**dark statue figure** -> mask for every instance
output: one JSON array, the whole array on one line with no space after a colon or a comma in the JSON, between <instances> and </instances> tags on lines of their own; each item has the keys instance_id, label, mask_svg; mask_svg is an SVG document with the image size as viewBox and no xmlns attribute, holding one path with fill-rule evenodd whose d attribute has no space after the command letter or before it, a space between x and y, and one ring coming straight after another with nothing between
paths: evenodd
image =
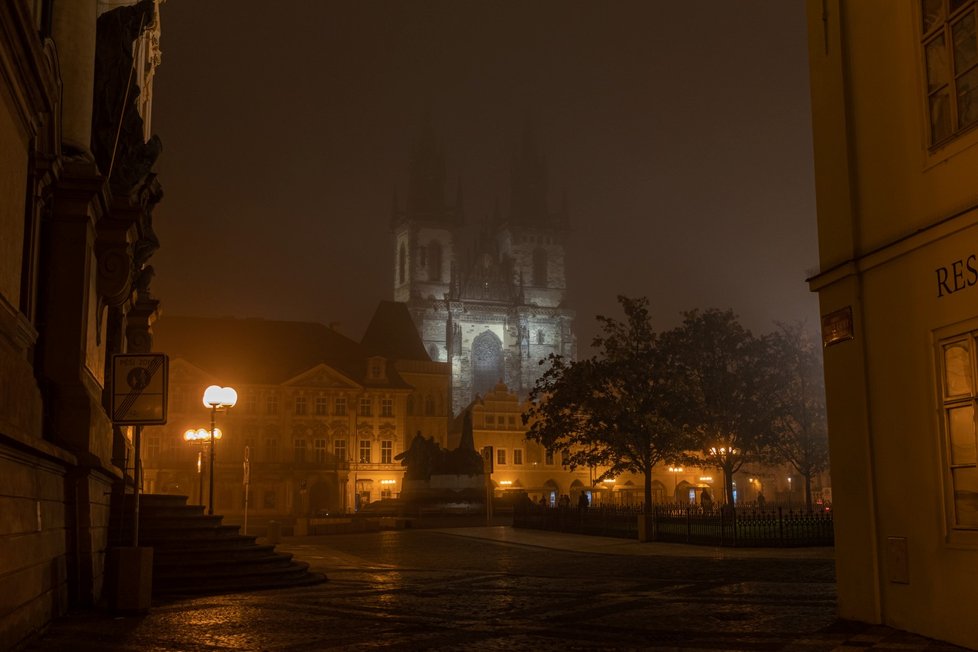
<instances>
[{"instance_id":1,"label":"dark statue figure","mask_svg":"<svg viewBox=\"0 0 978 652\"><path fill-rule=\"evenodd\" d=\"M140 90L133 80L133 43L154 18L154 4L152 0L142 0L135 5L119 7L101 14L97 22L95 78L92 131L92 153L101 172L110 176L110 187L117 196L129 197L136 194L151 170L162 149L160 139L154 135L145 143L143 135L143 122L137 109Z\"/></svg>"},{"instance_id":2,"label":"dark statue figure","mask_svg":"<svg viewBox=\"0 0 978 652\"><path fill-rule=\"evenodd\" d=\"M432 475L462 475L471 476L484 474L484 464L481 455L475 451L472 430L471 412L466 410L463 420L463 429L459 447L454 450L445 450L432 438L425 438L418 432L407 450L395 457L406 468L405 479L410 480L429 481Z\"/></svg>"},{"instance_id":3,"label":"dark statue figure","mask_svg":"<svg viewBox=\"0 0 978 652\"><path fill-rule=\"evenodd\" d=\"M398 455L394 459L401 461L402 466L406 466L405 478L409 480L418 480L425 481L429 480L437 459L442 455L443 449L431 438L424 438L419 431L414 438L409 449Z\"/></svg>"}]
</instances>

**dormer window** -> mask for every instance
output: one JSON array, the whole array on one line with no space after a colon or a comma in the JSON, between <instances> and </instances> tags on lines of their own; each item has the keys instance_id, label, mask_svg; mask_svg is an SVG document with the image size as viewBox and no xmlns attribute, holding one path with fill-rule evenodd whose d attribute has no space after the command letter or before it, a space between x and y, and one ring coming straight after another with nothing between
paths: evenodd
<instances>
[{"instance_id":1,"label":"dormer window","mask_svg":"<svg viewBox=\"0 0 978 652\"><path fill-rule=\"evenodd\" d=\"M385 359L379 357L377 358L373 358L368 361L368 380L379 381L384 380L386 376L385 371Z\"/></svg>"}]
</instances>

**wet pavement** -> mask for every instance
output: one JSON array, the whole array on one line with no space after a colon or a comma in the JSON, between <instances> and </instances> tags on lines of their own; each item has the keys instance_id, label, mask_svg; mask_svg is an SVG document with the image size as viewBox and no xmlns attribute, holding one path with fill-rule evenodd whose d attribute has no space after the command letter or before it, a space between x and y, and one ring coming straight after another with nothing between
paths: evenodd
<instances>
[{"instance_id":1,"label":"wet pavement","mask_svg":"<svg viewBox=\"0 0 978 652\"><path fill-rule=\"evenodd\" d=\"M835 650L957 650L961 649L891 629L836 620L832 549L737 550L632 541L497 527L452 529L421 529L286 539L278 548L292 553L329 577L329 582L312 587L171 600L158 603L143 617L117 617L96 613L78 613L61 618L27 650L46 652L57 650L98 651L257 650L280 651L327 650L785 650L807 652Z\"/></svg>"}]
</instances>

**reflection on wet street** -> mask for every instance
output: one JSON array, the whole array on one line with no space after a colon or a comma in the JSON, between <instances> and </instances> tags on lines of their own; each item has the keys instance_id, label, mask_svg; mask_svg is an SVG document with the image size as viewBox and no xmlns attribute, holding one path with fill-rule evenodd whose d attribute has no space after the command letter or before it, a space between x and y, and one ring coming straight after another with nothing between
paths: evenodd
<instances>
[{"instance_id":1,"label":"reflection on wet street","mask_svg":"<svg viewBox=\"0 0 978 652\"><path fill-rule=\"evenodd\" d=\"M328 575L330 582L312 587L188 599L158 604L143 618L118 618L87 614L64 617L32 650L330 650L614 650L619 649L832 650L854 635L886 640L894 630L835 622L834 562L825 555L791 558L724 558L720 555L680 556L597 554L476 538L447 531L409 530L292 539L280 547ZM923 643L902 649L943 649Z\"/></svg>"}]
</instances>

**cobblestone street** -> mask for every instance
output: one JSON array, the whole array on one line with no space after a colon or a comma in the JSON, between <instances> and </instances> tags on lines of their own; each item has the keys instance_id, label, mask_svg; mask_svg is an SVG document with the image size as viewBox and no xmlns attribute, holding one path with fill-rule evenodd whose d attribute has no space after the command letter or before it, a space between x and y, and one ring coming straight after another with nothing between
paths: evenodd
<instances>
[{"instance_id":1,"label":"cobblestone street","mask_svg":"<svg viewBox=\"0 0 978 652\"><path fill-rule=\"evenodd\" d=\"M143 618L79 614L60 619L30 650L346 650L388 649L417 650L809 650L862 649L945 650L958 649L890 629L836 621L833 564L830 549L745 551L690 547L498 528L413 530L291 539L279 547L328 575L330 581L317 587L186 599L158 604Z\"/></svg>"}]
</instances>

